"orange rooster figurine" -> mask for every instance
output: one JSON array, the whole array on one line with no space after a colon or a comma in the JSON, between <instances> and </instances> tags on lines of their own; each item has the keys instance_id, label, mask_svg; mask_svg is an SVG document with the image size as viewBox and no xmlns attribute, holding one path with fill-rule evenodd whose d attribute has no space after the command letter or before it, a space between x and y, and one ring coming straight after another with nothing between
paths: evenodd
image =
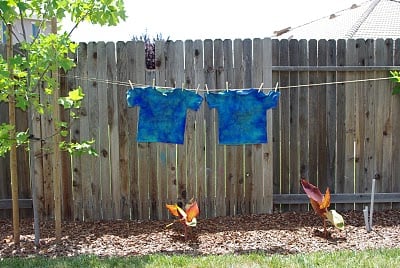
<instances>
[{"instance_id":1,"label":"orange rooster figurine","mask_svg":"<svg viewBox=\"0 0 400 268\"><path fill-rule=\"evenodd\" d=\"M185 210L184 210L176 204L171 205L166 203L166 207L170 212L173 216L178 217L178 219L171 223L166 226L168 227L175 223L176 222L181 222L184 226L185 234L184 236L186 241L187 235L188 227L195 227L197 223L197 218L196 218L199 214L199 210L196 200L195 202L193 198L185 205Z\"/></svg>"},{"instance_id":2,"label":"orange rooster figurine","mask_svg":"<svg viewBox=\"0 0 400 268\"><path fill-rule=\"evenodd\" d=\"M324 228L324 234L326 238L327 233L326 224L326 220L330 221L335 227L341 230L344 230L344 222L343 217L334 210L327 210L330 205L330 192L328 187L326 190L325 196L323 196L318 188L310 183L306 179L301 179L301 184L305 192L309 198L312 206L316 214L317 214L323 218Z\"/></svg>"}]
</instances>

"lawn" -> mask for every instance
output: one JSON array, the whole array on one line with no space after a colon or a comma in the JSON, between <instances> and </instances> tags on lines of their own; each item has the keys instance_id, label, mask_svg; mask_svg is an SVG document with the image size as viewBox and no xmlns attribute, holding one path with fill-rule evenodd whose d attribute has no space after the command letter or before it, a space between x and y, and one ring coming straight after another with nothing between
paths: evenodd
<instances>
[{"instance_id":1,"label":"lawn","mask_svg":"<svg viewBox=\"0 0 400 268\"><path fill-rule=\"evenodd\" d=\"M400 249L374 249L376 250L354 251L346 250L327 253L321 252L316 252L309 254L304 253L291 255L272 254L268 254L261 252L255 252L236 255L232 254L220 255L197 256L187 255L170 255L158 254L141 256L123 257L112 257L102 258L95 256L61 257L53 258L36 257L34 258L8 258L0 260L0 267L68 267L336 267L400 267Z\"/></svg>"}]
</instances>

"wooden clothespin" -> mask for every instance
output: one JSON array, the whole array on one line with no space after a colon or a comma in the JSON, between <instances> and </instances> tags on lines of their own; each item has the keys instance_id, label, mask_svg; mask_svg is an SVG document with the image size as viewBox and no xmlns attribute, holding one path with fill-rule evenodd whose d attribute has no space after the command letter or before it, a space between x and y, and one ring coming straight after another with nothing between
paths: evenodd
<instances>
[{"instance_id":1,"label":"wooden clothespin","mask_svg":"<svg viewBox=\"0 0 400 268\"><path fill-rule=\"evenodd\" d=\"M183 92L184 88L185 83L183 81L182 86L182 90Z\"/></svg>"},{"instance_id":2,"label":"wooden clothespin","mask_svg":"<svg viewBox=\"0 0 400 268\"><path fill-rule=\"evenodd\" d=\"M152 87L155 88L155 78L153 78L152 83Z\"/></svg>"},{"instance_id":3,"label":"wooden clothespin","mask_svg":"<svg viewBox=\"0 0 400 268\"><path fill-rule=\"evenodd\" d=\"M227 80L226 82L226 89L227 93L229 89L229 84Z\"/></svg>"},{"instance_id":4,"label":"wooden clothespin","mask_svg":"<svg viewBox=\"0 0 400 268\"><path fill-rule=\"evenodd\" d=\"M205 84L205 86L207 94L209 93L209 90L207 84Z\"/></svg>"},{"instance_id":5,"label":"wooden clothespin","mask_svg":"<svg viewBox=\"0 0 400 268\"><path fill-rule=\"evenodd\" d=\"M258 92L260 92L261 91L264 84L263 82L262 82L259 88Z\"/></svg>"},{"instance_id":6,"label":"wooden clothespin","mask_svg":"<svg viewBox=\"0 0 400 268\"><path fill-rule=\"evenodd\" d=\"M132 83L131 80L128 80L129 83L131 88L133 89L134 88Z\"/></svg>"},{"instance_id":7,"label":"wooden clothespin","mask_svg":"<svg viewBox=\"0 0 400 268\"><path fill-rule=\"evenodd\" d=\"M275 91L277 91L278 87L278 82L277 82L275 87Z\"/></svg>"},{"instance_id":8,"label":"wooden clothespin","mask_svg":"<svg viewBox=\"0 0 400 268\"><path fill-rule=\"evenodd\" d=\"M200 87L200 84L198 84L198 88L197 86L195 93L197 94Z\"/></svg>"}]
</instances>

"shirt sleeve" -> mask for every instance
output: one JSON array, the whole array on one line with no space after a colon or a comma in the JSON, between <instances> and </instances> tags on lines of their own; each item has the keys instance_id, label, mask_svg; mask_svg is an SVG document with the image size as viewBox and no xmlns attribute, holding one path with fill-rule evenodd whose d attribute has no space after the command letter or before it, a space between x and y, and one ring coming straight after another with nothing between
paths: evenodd
<instances>
[{"instance_id":1,"label":"shirt sleeve","mask_svg":"<svg viewBox=\"0 0 400 268\"><path fill-rule=\"evenodd\" d=\"M144 90L145 89L139 88L132 88L128 90L126 95L127 99L128 107L133 107L142 103L142 97Z\"/></svg>"},{"instance_id":2,"label":"shirt sleeve","mask_svg":"<svg viewBox=\"0 0 400 268\"><path fill-rule=\"evenodd\" d=\"M206 93L205 96L206 101L210 109L211 108L217 108L219 106L220 100L218 93Z\"/></svg>"},{"instance_id":3,"label":"shirt sleeve","mask_svg":"<svg viewBox=\"0 0 400 268\"><path fill-rule=\"evenodd\" d=\"M196 93L187 91L184 92L187 92L187 100L188 106L186 106L190 109L197 111L201 105L202 101L203 101L203 97L200 95Z\"/></svg>"},{"instance_id":4,"label":"shirt sleeve","mask_svg":"<svg viewBox=\"0 0 400 268\"><path fill-rule=\"evenodd\" d=\"M264 103L266 109L275 108L277 107L279 99L280 93L281 92L277 91L272 90L267 93L265 98Z\"/></svg>"}]
</instances>

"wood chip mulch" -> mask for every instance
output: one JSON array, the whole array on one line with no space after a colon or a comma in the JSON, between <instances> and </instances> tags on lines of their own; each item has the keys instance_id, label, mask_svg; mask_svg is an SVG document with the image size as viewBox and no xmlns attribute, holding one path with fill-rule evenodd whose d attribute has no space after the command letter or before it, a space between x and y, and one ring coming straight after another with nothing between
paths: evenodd
<instances>
[{"instance_id":1,"label":"wood chip mulch","mask_svg":"<svg viewBox=\"0 0 400 268\"><path fill-rule=\"evenodd\" d=\"M292 212L203 219L199 218L197 227L193 228L187 240L183 238L183 226L178 224L165 228L173 220L157 221L112 221L90 222L65 222L62 226L62 240L60 244L55 243L54 221L41 222L41 247L35 248L34 241L33 219L21 220L21 242L19 248L14 245L12 237L13 232L11 220L0 220L0 258L11 257L23 257L44 256L48 257L65 256L74 256L84 254L97 255L102 257L144 255L157 253L164 254L185 254L196 255L219 254L238 254L257 251L262 251L269 254L292 254L319 251L332 251L344 249L359 250L378 248L400 248L400 210L389 210L374 213L372 232L366 232L362 211L350 211L342 214L345 221L345 231L339 231L328 224L328 236L324 237L322 221L314 212Z\"/></svg>"}]
</instances>

